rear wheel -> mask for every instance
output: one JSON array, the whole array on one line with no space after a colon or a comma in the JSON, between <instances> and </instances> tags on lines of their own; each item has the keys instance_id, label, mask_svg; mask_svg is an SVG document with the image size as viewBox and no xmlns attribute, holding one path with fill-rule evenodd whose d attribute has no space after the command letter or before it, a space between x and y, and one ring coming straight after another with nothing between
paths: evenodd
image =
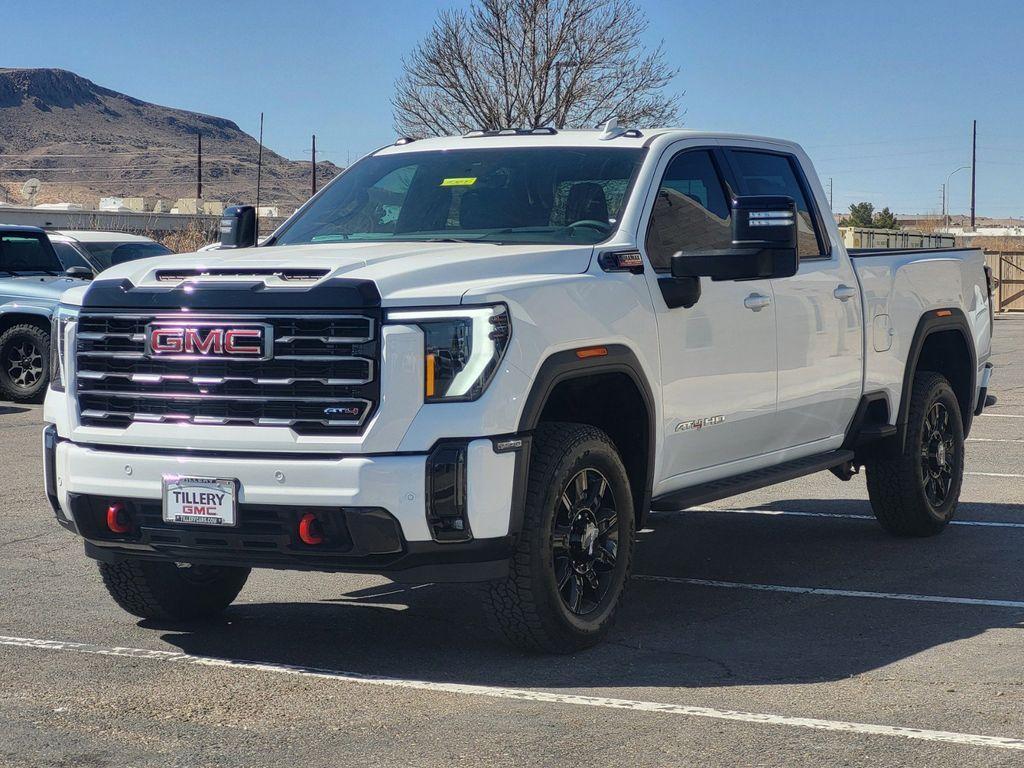
<instances>
[{"instance_id":1,"label":"rear wheel","mask_svg":"<svg viewBox=\"0 0 1024 768\"><path fill-rule=\"evenodd\" d=\"M952 519L955 513L961 489L965 451L962 419L958 401L947 379L939 373L919 372L915 378L911 396L905 445L901 454L895 457L877 457L866 464L867 485L873 510L880 524L891 533L902 536L930 536L941 532Z\"/></svg>"},{"instance_id":2,"label":"rear wheel","mask_svg":"<svg viewBox=\"0 0 1024 768\"><path fill-rule=\"evenodd\" d=\"M618 610L630 571L634 532L634 511L628 477L616 449L605 433L588 425L556 423L540 425L534 436L522 534L507 578L484 586L484 602L498 628L510 642L526 650L568 653L596 644L606 634Z\"/></svg>"},{"instance_id":3,"label":"rear wheel","mask_svg":"<svg viewBox=\"0 0 1024 768\"><path fill-rule=\"evenodd\" d=\"M49 334L37 326L29 324L14 325L0 336L0 397L17 402L30 402L40 399L44 393L48 382L49 366Z\"/></svg>"},{"instance_id":4,"label":"rear wheel","mask_svg":"<svg viewBox=\"0 0 1024 768\"><path fill-rule=\"evenodd\" d=\"M219 614L231 604L243 587L251 570L247 568L196 565L129 559L114 563L99 562L99 568L105 587L121 608L138 617L166 620L186 620L210 617Z\"/></svg>"}]
</instances>

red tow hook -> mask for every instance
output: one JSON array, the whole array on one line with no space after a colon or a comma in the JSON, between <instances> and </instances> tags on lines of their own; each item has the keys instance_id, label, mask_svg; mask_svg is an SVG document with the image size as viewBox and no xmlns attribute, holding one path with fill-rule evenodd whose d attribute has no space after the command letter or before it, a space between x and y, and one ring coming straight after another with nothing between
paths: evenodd
<instances>
[{"instance_id":1,"label":"red tow hook","mask_svg":"<svg viewBox=\"0 0 1024 768\"><path fill-rule=\"evenodd\" d=\"M114 533L119 534L124 534L130 532L131 528L131 523L128 517L123 503L118 502L110 505L107 510L106 517L106 523L109 530Z\"/></svg>"},{"instance_id":2,"label":"red tow hook","mask_svg":"<svg viewBox=\"0 0 1024 768\"><path fill-rule=\"evenodd\" d=\"M303 543L313 546L323 543L324 537L322 526L314 513L306 513L301 519L298 527L299 537Z\"/></svg>"}]
</instances>

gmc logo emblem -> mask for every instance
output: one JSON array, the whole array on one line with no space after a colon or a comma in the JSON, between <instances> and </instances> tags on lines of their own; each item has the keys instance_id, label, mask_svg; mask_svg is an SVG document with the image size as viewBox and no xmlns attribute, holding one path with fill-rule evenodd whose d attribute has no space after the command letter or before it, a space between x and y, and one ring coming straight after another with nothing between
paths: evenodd
<instances>
[{"instance_id":1,"label":"gmc logo emblem","mask_svg":"<svg viewBox=\"0 0 1024 768\"><path fill-rule=\"evenodd\" d=\"M146 339L147 353L152 356L172 356L186 358L211 357L241 357L255 359L268 359L271 355L271 328L261 325L236 327L196 324L185 325L162 325L154 324L147 327Z\"/></svg>"}]
</instances>

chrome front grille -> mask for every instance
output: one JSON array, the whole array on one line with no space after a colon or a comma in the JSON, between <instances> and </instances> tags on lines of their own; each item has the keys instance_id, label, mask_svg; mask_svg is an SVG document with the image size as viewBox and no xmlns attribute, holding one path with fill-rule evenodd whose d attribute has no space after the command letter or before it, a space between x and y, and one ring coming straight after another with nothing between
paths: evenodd
<instances>
[{"instance_id":1,"label":"chrome front grille","mask_svg":"<svg viewBox=\"0 0 1024 768\"><path fill-rule=\"evenodd\" d=\"M344 434L361 431L380 397L375 365L379 355L378 315L348 313L326 314L152 314L116 312L82 312L78 322L76 361L76 391L82 424L122 428L134 422L289 427L302 434ZM147 352L147 327L149 323L204 326L265 324L270 330L273 351L270 359L197 355L184 359Z\"/></svg>"}]
</instances>

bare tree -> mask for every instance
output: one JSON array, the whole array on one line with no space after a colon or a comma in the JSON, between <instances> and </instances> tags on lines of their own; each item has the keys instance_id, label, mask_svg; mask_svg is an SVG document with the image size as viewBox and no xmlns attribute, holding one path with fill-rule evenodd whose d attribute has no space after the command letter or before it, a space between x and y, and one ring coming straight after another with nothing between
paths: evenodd
<instances>
[{"instance_id":1,"label":"bare tree","mask_svg":"<svg viewBox=\"0 0 1024 768\"><path fill-rule=\"evenodd\" d=\"M678 71L666 65L662 45L646 51L641 40L649 22L634 0L475 0L468 10L442 10L431 31L403 62L404 74L398 79L393 100L395 126L401 135L418 136L455 134L478 128L535 127L592 127L614 118L631 128L670 124L678 118L678 96L663 92Z\"/></svg>"}]
</instances>

